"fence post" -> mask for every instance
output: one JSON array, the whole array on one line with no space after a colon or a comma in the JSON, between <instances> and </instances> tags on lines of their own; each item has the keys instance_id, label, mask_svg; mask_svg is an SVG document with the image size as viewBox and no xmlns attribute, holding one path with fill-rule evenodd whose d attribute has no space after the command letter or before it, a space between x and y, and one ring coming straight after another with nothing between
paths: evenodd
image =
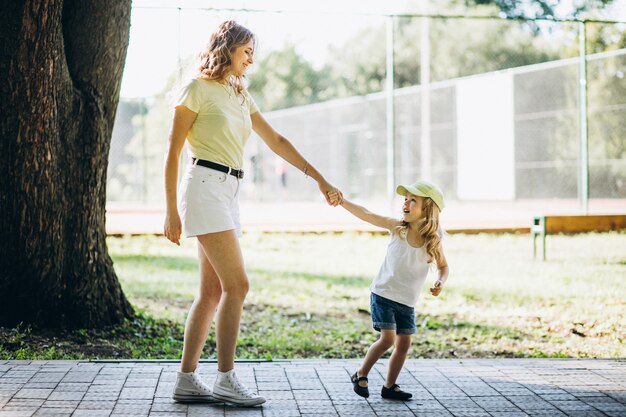
<instances>
[{"instance_id":1,"label":"fence post","mask_svg":"<svg viewBox=\"0 0 626 417\"><path fill-rule=\"evenodd\" d=\"M391 15L387 17L386 56L386 118L387 168L387 191L389 198L390 206L392 206L395 193L394 187L395 183L395 134L394 101L394 38L395 16Z\"/></svg>"},{"instance_id":2,"label":"fence post","mask_svg":"<svg viewBox=\"0 0 626 417\"><path fill-rule=\"evenodd\" d=\"M588 127L587 94L588 90L587 81L587 65L586 42L586 22L582 20L579 24L579 51L580 55L579 64L579 113L580 135L579 182L579 197L581 205L581 209L584 214L588 214L589 184L589 170L588 147Z\"/></svg>"}]
</instances>

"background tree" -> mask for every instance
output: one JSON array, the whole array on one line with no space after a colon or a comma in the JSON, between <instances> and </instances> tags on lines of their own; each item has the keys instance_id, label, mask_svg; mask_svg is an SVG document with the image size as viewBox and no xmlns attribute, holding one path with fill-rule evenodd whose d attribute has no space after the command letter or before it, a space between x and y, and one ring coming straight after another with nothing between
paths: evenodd
<instances>
[{"instance_id":1,"label":"background tree","mask_svg":"<svg viewBox=\"0 0 626 417\"><path fill-rule=\"evenodd\" d=\"M464 76L543 62L563 57L562 45L538 37L533 30L515 22L499 20L445 19L432 19L430 25L431 81L440 81ZM367 94L383 90L386 76L385 55L385 27L365 28L340 46L331 48L326 71L329 75L328 91L322 94L331 97L342 97ZM421 23L419 18L403 18L398 21L394 42L394 82L397 88L420 84L421 59L420 52Z\"/></svg>"},{"instance_id":2,"label":"background tree","mask_svg":"<svg viewBox=\"0 0 626 417\"><path fill-rule=\"evenodd\" d=\"M120 91L121 79L129 38L131 0L106 1L102 0L3 1L0 6L0 76L4 81L0 89L0 227L3 235L0 245L0 325L14 325L21 322L51 326L86 327L117 323L132 315L132 309L122 291L106 248L105 215L107 162L112 129Z\"/></svg>"},{"instance_id":3,"label":"background tree","mask_svg":"<svg viewBox=\"0 0 626 417\"><path fill-rule=\"evenodd\" d=\"M559 17L558 9L562 1L558 0L466 0L465 2L468 6L475 5L496 5L507 17L514 18L548 18ZM559 16L566 18L580 18L587 13L603 8L612 3L614 0L587 0L583 1L573 1L571 5L566 11L567 15Z\"/></svg>"},{"instance_id":4,"label":"background tree","mask_svg":"<svg viewBox=\"0 0 626 417\"><path fill-rule=\"evenodd\" d=\"M274 50L265 55L261 59L256 61L252 72L249 78L249 90L263 111L269 111L282 108L288 108L320 101L328 98L320 94L326 87L327 82L323 72L319 72L296 51L295 45L288 44L281 50Z\"/></svg>"}]
</instances>

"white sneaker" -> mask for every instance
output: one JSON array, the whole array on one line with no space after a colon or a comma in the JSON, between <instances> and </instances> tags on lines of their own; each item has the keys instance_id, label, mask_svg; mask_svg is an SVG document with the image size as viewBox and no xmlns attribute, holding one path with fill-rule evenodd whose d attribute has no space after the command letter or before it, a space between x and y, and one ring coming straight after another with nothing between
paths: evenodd
<instances>
[{"instance_id":1,"label":"white sneaker","mask_svg":"<svg viewBox=\"0 0 626 417\"><path fill-rule=\"evenodd\" d=\"M204 402L211 403L220 401L213 397L211 389L201 380L195 372L184 373L182 372L178 372L177 379L172 398L176 401L185 402Z\"/></svg>"},{"instance_id":2,"label":"white sneaker","mask_svg":"<svg viewBox=\"0 0 626 417\"><path fill-rule=\"evenodd\" d=\"M248 388L239 381L236 376L234 370L231 370L227 372L219 372L213 388L213 397L235 405L250 406L260 405L266 401L262 396Z\"/></svg>"}]
</instances>

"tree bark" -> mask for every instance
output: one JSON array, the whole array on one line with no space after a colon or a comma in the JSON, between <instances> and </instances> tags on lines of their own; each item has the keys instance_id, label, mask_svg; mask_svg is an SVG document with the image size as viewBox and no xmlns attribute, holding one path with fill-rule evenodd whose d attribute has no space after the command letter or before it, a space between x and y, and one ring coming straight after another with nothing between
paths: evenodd
<instances>
[{"instance_id":1,"label":"tree bark","mask_svg":"<svg viewBox=\"0 0 626 417\"><path fill-rule=\"evenodd\" d=\"M109 148L129 37L131 0L10 0L0 4L0 231L0 325L13 325L23 322L48 327L97 327L120 322L134 313L123 293L107 251L105 226L106 178Z\"/></svg>"}]
</instances>

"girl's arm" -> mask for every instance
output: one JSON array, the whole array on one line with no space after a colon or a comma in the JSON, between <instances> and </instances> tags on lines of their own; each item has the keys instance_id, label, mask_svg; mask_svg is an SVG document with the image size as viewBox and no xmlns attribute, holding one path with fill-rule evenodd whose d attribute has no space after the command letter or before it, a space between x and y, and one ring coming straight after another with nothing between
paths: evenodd
<instances>
[{"instance_id":1,"label":"girl's arm","mask_svg":"<svg viewBox=\"0 0 626 417\"><path fill-rule=\"evenodd\" d=\"M438 296L441 292L449 274L449 268L443 251L443 247L440 243L440 250L441 256L437 262L438 274L438 278L434 285L430 290L431 294L434 296Z\"/></svg>"},{"instance_id":2,"label":"girl's arm","mask_svg":"<svg viewBox=\"0 0 626 417\"><path fill-rule=\"evenodd\" d=\"M344 199L342 205L344 208L358 218L367 222L375 226L387 229L391 231L396 227L401 225L403 223L396 219L391 218L382 216L371 212L367 209L363 207Z\"/></svg>"},{"instance_id":3,"label":"girl's arm","mask_svg":"<svg viewBox=\"0 0 626 417\"><path fill-rule=\"evenodd\" d=\"M256 112L251 115L252 125L255 132L259 135L272 151L281 157L308 176L314 179L318 184L320 190L328 203L334 206L341 203L343 197L342 193L325 180L325 178L312 166L305 159L287 139L274 130L270 124L263 117L260 112ZM331 198L330 194L338 196L334 199Z\"/></svg>"},{"instance_id":4,"label":"girl's arm","mask_svg":"<svg viewBox=\"0 0 626 417\"><path fill-rule=\"evenodd\" d=\"M164 235L172 242L180 246L180 238L182 226L177 207L177 195L178 169L180 154L187 135L198 114L183 106L178 106L175 110L172 127L169 138L169 146L166 154L164 171L165 181L166 207L166 216L164 226Z\"/></svg>"}]
</instances>

